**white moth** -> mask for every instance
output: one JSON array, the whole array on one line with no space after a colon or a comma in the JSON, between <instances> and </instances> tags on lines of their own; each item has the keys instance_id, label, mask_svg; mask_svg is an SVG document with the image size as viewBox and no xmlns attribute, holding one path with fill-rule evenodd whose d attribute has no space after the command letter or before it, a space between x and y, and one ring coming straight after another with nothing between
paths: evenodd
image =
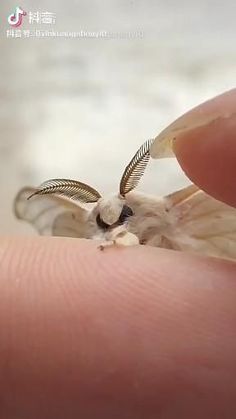
<instances>
[{"instance_id":1,"label":"white moth","mask_svg":"<svg viewBox=\"0 0 236 419\"><path fill-rule=\"evenodd\" d=\"M34 225L41 235L65 236L101 240L100 249L113 244L127 246L141 244L178 250L195 252L202 254L231 259L236 259L236 209L229 206L211 197L193 185L187 187L164 197L149 196L138 192L133 192L144 172L150 157L150 150L154 140L148 140L141 146L125 169L120 182L119 192L112 197L103 197L94 189L88 185L78 181L66 179L53 179L45 182L38 188L24 187L17 195L15 201L15 213L17 217ZM166 149L161 142L161 153Z\"/></svg>"}]
</instances>

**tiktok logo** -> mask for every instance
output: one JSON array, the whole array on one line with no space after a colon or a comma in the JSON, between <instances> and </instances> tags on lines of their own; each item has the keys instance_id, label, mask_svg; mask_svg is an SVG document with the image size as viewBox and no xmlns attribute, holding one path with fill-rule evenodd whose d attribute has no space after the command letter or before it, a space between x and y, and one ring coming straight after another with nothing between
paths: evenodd
<instances>
[{"instance_id":1,"label":"tiktok logo","mask_svg":"<svg viewBox=\"0 0 236 419\"><path fill-rule=\"evenodd\" d=\"M8 17L8 22L11 26L16 27L20 26L22 23L23 15L24 17L27 13L24 10L17 6L14 13L10 14Z\"/></svg>"}]
</instances>

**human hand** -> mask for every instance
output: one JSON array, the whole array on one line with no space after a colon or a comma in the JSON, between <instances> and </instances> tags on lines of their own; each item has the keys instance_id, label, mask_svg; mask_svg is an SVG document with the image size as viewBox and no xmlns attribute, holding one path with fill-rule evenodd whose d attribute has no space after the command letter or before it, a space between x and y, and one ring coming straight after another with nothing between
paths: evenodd
<instances>
[{"instance_id":1,"label":"human hand","mask_svg":"<svg viewBox=\"0 0 236 419\"><path fill-rule=\"evenodd\" d=\"M102 253L97 251L97 244L91 241L59 238L22 238L1 238L0 248L0 417L4 419L152 419L163 418L167 419L232 418L236 416L235 398L236 390L236 263L144 246L122 249L110 249ZM236 168L236 115L234 111L236 100L236 89L203 105L206 113L216 109L221 116L231 112L231 117L215 119L212 123L196 128L177 137L175 147L177 158L189 177L203 189L217 198L236 206L235 188Z\"/></svg>"}]
</instances>

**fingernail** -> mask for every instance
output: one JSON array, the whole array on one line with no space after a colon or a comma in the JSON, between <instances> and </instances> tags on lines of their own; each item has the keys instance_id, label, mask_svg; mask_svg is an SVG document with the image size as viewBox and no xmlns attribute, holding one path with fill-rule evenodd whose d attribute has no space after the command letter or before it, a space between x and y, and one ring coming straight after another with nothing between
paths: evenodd
<instances>
[{"instance_id":1,"label":"fingernail","mask_svg":"<svg viewBox=\"0 0 236 419\"><path fill-rule=\"evenodd\" d=\"M186 137L186 133L199 127L208 125L219 119L226 119L232 117L236 112L236 89L233 89L211 99L190 110L172 123L159 134L155 139L150 152L152 158L174 157L174 152L173 147L176 140L184 134Z\"/></svg>"}]
</instances>

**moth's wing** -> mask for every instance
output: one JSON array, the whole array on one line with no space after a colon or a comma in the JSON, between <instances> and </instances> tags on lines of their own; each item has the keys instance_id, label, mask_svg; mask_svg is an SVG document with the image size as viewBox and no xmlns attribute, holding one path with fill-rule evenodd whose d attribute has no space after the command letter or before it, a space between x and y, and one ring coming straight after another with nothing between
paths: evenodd
<instances>
[{"instance_id":1,"label":"moth's wing","mask_svg":"<svg viewBox=\"0 0 236 419\"><path fill-rule=\"evenodd\" d=\"M221 202L213 198L193 185L169 195L165 199L169 211L168 215L173 222L171 226L167 228L164 235L168 241L172 244L173 248L188 251L193 251L213 256L231 259L236 259L236 209Z\"/></svg>"},{"instance_id":2,"label":"moth's wing","mask_svg":"<svg viewBox=\"0 0 236 419\"><path fill-rule=\"evenodd\" d=\"M33 188L27 187L20 190L15 199L14 204L14 210L16 217L29 223L35 227L39 234L44 235L75 237L82 237L87 238L89 235L88 225L87 220L89 211L61 196L49 195L36 196L28 200L27 198L37 190Z\"/></svg>"}]
</instances>

